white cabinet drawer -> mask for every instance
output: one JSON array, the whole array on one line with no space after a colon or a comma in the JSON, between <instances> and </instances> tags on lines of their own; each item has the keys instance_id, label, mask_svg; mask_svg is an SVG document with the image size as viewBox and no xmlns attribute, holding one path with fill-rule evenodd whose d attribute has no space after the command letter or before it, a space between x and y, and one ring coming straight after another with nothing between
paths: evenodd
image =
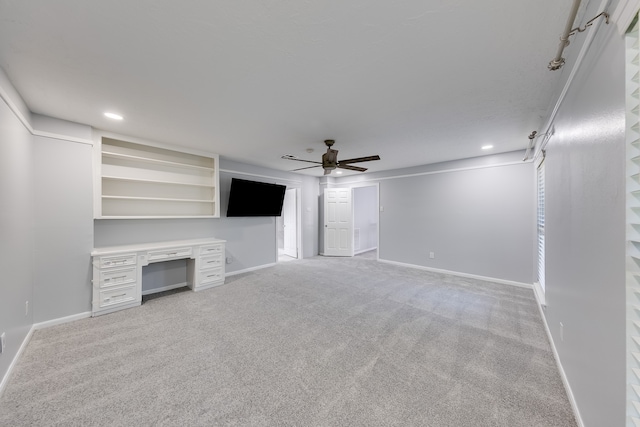
<instances>
[{"instance_id":1,"label":"white cabinet drawer","mask_svg":"<svg viewBox=\"0 0 640 427\"><path fill-rule=\"evenodd\" d=\"M155 251L148 251L148 261L150 262L162 260L168 260L174 258L178 259L186 257L190 257L192 253L192 247L184 247L182 248L175 248L163 250Z\"/></svg>"},{"instance_id":2,"label":"white cabinet drawer","mask_svg":"<svg viewBox=\"0 0 640 427\"><path fill-rule=\"evenodd\" d=\"M200 273L200 284L205 284L211 282L217 281L224 280L224 273L222 268L212 268L214 269L202 270Z\"/></svg>"},{"instance_id":3,"label":"white cabinet drawer","mask_svg":"<svg viewBox=\"0 0 640 427\"><path fill-rule=\"evenodd\" d=\"M135 265L136 263L136 254L122 254L124 255L110 256L104 256L99 258L99 264L101 268L118 267L122 266Z\"/></svg>"},{"instance_id":4,"label":"white cabinet drawer","mask_svg":"<svg viewBox=\"0 0 640 427\"><path fill-rule=\"evenodd\" d=\"M122 269L112 269L104 270L100 271L99 288L105 288L136 282L136 266L128 268Z\"/></svg>"},{"instance_id":5,"label":"white cabinet drawer","mask_svg":"<svg viewBox=\"0 0 640 427\"><path fill-rule=\"evenodd\" d=\"M223 265L223 261L222 256L221 254L217 255L207 256L200 257L200 269L202 270L211 268L220 267Z\"/></svg>"},{"instance_id":6,"label":"white cabinet drawer","mask_svg":"<svg viewBox=\"0 0 640 427\"><path fill-rule=\"evenodd\" d=\"M104 290L100 290L99 299L98 303L100 308L104 308L123 303L135 301L137 297L136 294L136 285L132 285L130 286L113 289Z\"/></svg>"},{"instance_id":7,"label":"white cabinet drawer","mask_svg":"<svg viewBox=\"0 0 640 427\"><path fill-rule=\"evenodd\" d=\"M223 245L221 244L216 244L214 245L203 245L200 249L200 255L203 256L218 254L222 255L224 251L223 250Z\"/></svg>"}]
</instances>

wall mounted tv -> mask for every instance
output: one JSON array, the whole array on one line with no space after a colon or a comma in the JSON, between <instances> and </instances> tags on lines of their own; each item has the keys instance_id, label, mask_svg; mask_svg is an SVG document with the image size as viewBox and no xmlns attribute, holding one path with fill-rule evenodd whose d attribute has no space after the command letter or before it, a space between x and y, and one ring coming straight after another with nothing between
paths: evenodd
<instances>
[{"instance_id":1,"label":"wall mounted tv","mask_svg":"<svg viewBox=\"0 0 640 427\"><path fill-rule=\"evenodd\" d=\"M229 201L227 211L227 217L247 217L270 216L281 216L286 186L282 185L251 181L232 178Z\"/></svg>"}]
</instances>

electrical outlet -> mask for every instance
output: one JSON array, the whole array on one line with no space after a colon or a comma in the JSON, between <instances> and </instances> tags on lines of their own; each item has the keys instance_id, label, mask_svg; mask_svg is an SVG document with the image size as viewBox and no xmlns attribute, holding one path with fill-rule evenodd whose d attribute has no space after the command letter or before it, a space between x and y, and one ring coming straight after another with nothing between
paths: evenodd
<instances>
[{"instance_id":1,"label":"electrical outlet","mask_svg":"<svg viewBox=\"0 0 640 427\"><path fill-rule=\"evenodd\" d=\"M384 206L382 205L379 206L379 211L382 212L384 212Z\"/></svg>"},{"instance_id":2,"label":"electrical outlet","mask_svg":"<svg viewBox=\"0 0 640 427\"><path fill-rule=\"evenodd\" d=\"M429 252L429 257L430 259L434 259L435 257L435 253L433 252Z\"/></svg>"},{"instance_id":3,"label":"electrical outlet","mask_svg":"<svg viewBox=\"0 0 640 427\"><path fill-rule=\"evenodd\" d=\"M225 259L226 264L231 264L233 262L233 258L231 257L226 257L226 261Z\"/></svg>"},{"instance_id":4,"label":"electrical outlet","mask_svg":"<svg viewBox=\"0 0 640 427\"><path fill-rule=\"evenodd\" d=\"M0 353L2 353L4 352L5 344L5 332L3 332L0 336Z\"/></svg>"},{"instance_id":5,"label":"electrical outlet","mask_svg":"<svg viewBox=\"0 0 640 427\"><path fill-rule=\"evenodd\" d=\"M560 339L563 343L564 339L564 331L563 333L564 326L562 322L560 322Z\"/></svg>"}]
</instances>

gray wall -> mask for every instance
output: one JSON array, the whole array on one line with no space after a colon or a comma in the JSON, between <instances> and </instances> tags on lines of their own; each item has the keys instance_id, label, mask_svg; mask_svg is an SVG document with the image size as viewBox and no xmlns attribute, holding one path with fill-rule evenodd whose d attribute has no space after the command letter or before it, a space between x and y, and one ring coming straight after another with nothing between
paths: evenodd
<instances>
[{"instance_id":1,"label":"gray wall","mask_svg":"<svg viewBox=\"0 0 640 427\"><path fill-rule=\"evenodd\" d=\"M569 381L585 426L590 427L625 425L625 224L624 71L624 39L616 33L615 25L603 24L554 121L555 133L547 146L546 157L546 318L563 367ZM593 4L585 18L598 14ZM564 341L560 336L560 322L564 325Z\"/></svg>"},{"instance_id":2,"label":"gray wall","mask_svg":"<svg viewBox=\"0 0 640 427\"><path fill-rule=\"evenodd\" d=\"M534 257L534 177L532 164L522 162L523 153L518 152L378 173L337 179L335 186L362 185L366 182L380 182L380 204L385 211L380 212L379 259L450 271L530 284L534 281L533 261ZM434 252L435 258L429 259L429 252Z\"/></svg>"},{"instance_id":3,"label":"gray wall","mask_svg":"<svg viewBox=\"0 0 640 427\"><path fill-rule=\"evenodd\" d=\"M4 353L0 354L0 380L3 379L28 332L33 322L32 308L25 316L25 301L33 302L33 193L32 136L6 104L4 100L0 99L0 198L2 205L0 209L0 270L2 277L0 284L0 333L6 333L6 345ZM4 87L9 86L3 73L0 69L0 84Z\"/></svg>"},{"instance_id":4,"label":"gray wall","mask_svg":"<svg viewBox=\"0 0 640 427\"><path fill-rule=\"evenodd\" d=\"M93 247L92 190L92 145L42 137L34 137L34 220L35 242L34 319L35 323L91 311L91 262L90 253Z\"/></svg>"}]
</instances>

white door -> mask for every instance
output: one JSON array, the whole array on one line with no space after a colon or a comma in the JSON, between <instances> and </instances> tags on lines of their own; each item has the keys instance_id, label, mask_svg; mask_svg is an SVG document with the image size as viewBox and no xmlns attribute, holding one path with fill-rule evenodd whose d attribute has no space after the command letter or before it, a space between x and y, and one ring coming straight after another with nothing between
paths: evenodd
<instances>
[{"instance_id":1,"label":"white door","mask_svg":"<svg viewBox=\"0 0 640 427\"><path fill-rule=\"evenodd\" d=\"M324 251L324 256L353 256L353 237L352 190L349 188L331 188L324 190Z\"/></svg>"},{"instance_id":2,"label":"white door","mask_svg":"<svg viewBox=\"0 0 640 427\"><path fill-rule=\"evenodd\" d=\"M284 254L297 259L297 211L296 207L297 203L297 189L293 188L286 190L283 206L284 234L284 248L283 250Z\"/></svg>"}]
</instances>

